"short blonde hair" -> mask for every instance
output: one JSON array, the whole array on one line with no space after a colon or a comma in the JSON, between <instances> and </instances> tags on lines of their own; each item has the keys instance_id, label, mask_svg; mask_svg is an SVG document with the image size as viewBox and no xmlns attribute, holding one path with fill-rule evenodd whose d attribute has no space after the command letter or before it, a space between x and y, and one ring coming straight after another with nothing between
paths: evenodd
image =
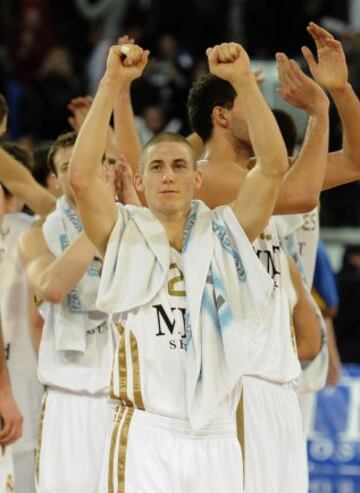
<instances>
[{"instance_id":1,"label":"short blonde hair","mask_svg":"<svg viewBox=\"0 0 360 493\"><path fill-rule=\"evenodd\" d=\"M145 162L148 149L153 146L160 143L167 142L172 142L179 143L185 145L189 149L192 160L193 168L195 171L197 168L194 151L191 145L186 138L178 134L170 132L163 132L156 135L149 140L145 145L142 150L139 163L139 170L140 174L143 174L145 167Z\"/></svg>"}]
</instances>

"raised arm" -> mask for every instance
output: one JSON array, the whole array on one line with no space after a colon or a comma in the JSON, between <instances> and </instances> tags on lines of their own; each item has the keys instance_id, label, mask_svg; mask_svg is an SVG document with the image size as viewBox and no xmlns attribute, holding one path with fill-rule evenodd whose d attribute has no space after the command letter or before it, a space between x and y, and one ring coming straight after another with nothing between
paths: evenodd
<instances>
[{"instance_id":1,"label":"raised arm","mask_svg":"<svg viewBox=\"0 0 360 493\"><path fill-rule=\"evenodd\" d=\"M73 189L78 207L86 233L102 255L105 253L107 243L118 216L115 203L104 181L101 177L100 168L101 159L105 148L107 129L117 94L121 88L134 78L134 73L139 73L139 68L147 64L148 52L135 45L128 45L129 51L123 59L123 47L117 45L110 48L105 74L102 79L90 110L81 128L70 160L69 173L70 183Z\"/></svg>"},{"instance_id":2,"label":"raised arm","mask_svg":"<svg viewBox=\"0 0 360 493\"><path fill-rule=\"evenodd\" d=\"M240 45L233 43L223 44L207 50L209 66L211 73L230 82L233 86L237 94L235 104L239 104L244 116L244 122L248 130L250 141L257 159L257 163L247 176L232 207L235 214L248 236L250 240L254 240L260 233L266 225L273 211L282 179L288 168L286 148L276 121L271 111L262 95L250 66L250 61L246 52Z\"/></svg>"},{"instance_id":3,"label":"raised arm","mask_svg":"<svg viewBox=\"0 0 360 493\"><path fill-rule=\"evenodd\" d=\"M22 164L17 161L4 150L0 148L0 181L12 194L17 196L23 200L33 211L40 215L48 215L55 207L56 199L33 178L29 170L26 169Z\"/></svg>"},{"instance_id":4,"label":"raised arm","mask_svg":"<svg viewBox=\"0 0 360 493\"><path fill-rule=\"evenodd\" d=\"M48 249L41 229L34 227L22 234L18 241L18 246L20 257L24 266L28 282L31 289L38 299L54 303L60 303L63 298L77 285L87 270L95 255L95 248L83 232L74 242L73 241L59 257L54 257Z\"/></svg>"},{"instance_id":5,"label":"raised arm","mask_svg":"<svg viewBox=\"0 0 360 493\"><path fill-rule=\"evenodd\" d=\"M297 108L304 110L308 114L309 119L303 144L297 158L287 174L282 184L274 212L276 214L308 212L318 205L319 197L322 188L327 165L328 153L329 119L328 111L329 101L325 93L317 83L303 73L298 64L293 60L289 60L284 53L277 53L277 61L280 84L279 93L285 101Z\"/></svg>"},{"instance_id":6,"label":"raised arm","mask_svg":"<svg viewBox=\"0 0 360 493\"><path fill-rule=\"evenodd\" d=\"M318 61L317 62L308 47L303 47L302 51L314 78L323 88L329 92L337 108L342 123L343 135L342 150L328 155L328 163L323 186L323 190L360 179L360 141L359 137L360 115L360 102L348 81L348 71L345 56L341 42L337 40L327 31L314 23L310 23L307 30L315 41Z\"/></svg>"}]
</instances>

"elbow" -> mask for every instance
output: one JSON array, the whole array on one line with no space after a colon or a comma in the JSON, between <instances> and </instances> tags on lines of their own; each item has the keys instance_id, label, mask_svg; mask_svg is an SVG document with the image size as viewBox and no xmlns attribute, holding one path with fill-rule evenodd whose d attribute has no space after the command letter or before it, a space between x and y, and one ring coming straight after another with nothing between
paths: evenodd
<instances>
[{"instance_id":1,"label":"elbow","mask_svg":"<svg viewBox=\"0 0 360 493\"><path fill-rule=\"evenodd\" d=\"M56 283L49 281L45 279L40 284L38 291L38 297L47 302L54 304L59 304L65 296L66 294Z\"/></svg>"},{"instance_id":2,"label":"elbow","mask_svg":"<svg viewBox=\"0 0 360 493\"><path fill-rule=\"evenodd\" d=\"M313 360L319 353L321 349L321 340L320 335L319 333L319 337L309 341L301 341L301 342L297 344L298 356L300 360L304 360L309 361Z\"/></svg>"},{"instance_id":3,"label":"elbow","mask_svg":"<svg viewBox=\"0 0 360 493\"><path fill-rule=\"evenodd\" d=\"M69 168L68 175L69 184L72 189L74 193L83 191L85 189L89 186L89 179L87 175L78 169L79 167L76 163L71 161L70 164Z\"/></svg>"}]
</instances>

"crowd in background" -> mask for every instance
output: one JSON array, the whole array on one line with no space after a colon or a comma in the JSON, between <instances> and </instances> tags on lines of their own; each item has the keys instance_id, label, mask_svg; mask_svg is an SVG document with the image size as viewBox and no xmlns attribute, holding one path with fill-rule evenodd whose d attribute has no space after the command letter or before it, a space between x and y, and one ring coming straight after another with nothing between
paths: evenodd
<instances>
[{"instance_id":1,"label":"crowd in background","mask_svg":"<svg viewBox=\"0 0 360 493\"><path fill-rule=\"evenodd\" d=\"M127 34L151 51L150 62L143 77L134 84L132 96L139 134L143 143L159 131L168 130L187 135L190 131L186 115L186 100L191 83L206 71L205 52L206 48L224 40L235 40L244 45L252 59L273 60L276 50L285 51L290 57L301 57L301 45L310 44L305 28L309 20L322 23L343 41L347 55L351 84L360 96L360 0L300 0L293 2L279 0L271 3L261 0L188 0L176 1L152 0L2 0L0 7L0 92L4 94L9 106L8 138L18 141L32 150L70 129L68 103L72 98L94 93L104 69L108 47L122 34ZM360 247L352 246L345 250L343 267L338 275L340 291L340 309L335 323L339 339L339 348L343 361L360 362L359 344L353 344L360 313L356 302L360 288ZM321 222L323 226L358 226L360 222L360 194L359 183L353 183L324 193L322 197ZM335 109L331 106L330 151L341 147L341 135Z\"/></svg>"}]
</instances>

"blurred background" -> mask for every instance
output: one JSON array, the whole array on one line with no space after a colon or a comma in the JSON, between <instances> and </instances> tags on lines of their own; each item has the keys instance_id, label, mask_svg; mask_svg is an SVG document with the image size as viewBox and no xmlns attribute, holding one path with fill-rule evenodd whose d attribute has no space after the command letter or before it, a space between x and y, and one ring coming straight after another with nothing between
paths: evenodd
<instances>
[{"instance_id":1,"label":"blurred background","mask_svg":"<svg viewBox=\"0 0 360 493\"><path fill-rule=\"evenodd\" d=\"M305 28L310 20L320 23L343 42L348 62L351 83L356 93L360 95L360 0L61 0L0 0L0 92L5 95L9 105L8 138L18 141L31 150L40 144L50 141L63 131L69 130L67 104L71 98L88 94L93 95L104 70L108 47L124 34L134 37L140 45L151 50L151 58L144 76L133 85L133 102L140 137L144 143L154 134L166 129L188 135L190 131L186 115L186 99L190 85L207 70L205 51L207 47L223 41L237 41L244 45L256 68L263 68L265 80L262 84L264 94L272 108L285 109L295 118L300 146L306 123L306 115L283 102L276 92L277 76L274 55L279 50L297 59L305 69L300 50L302 45L313 46ZM314 414L309 451L312 478L311 491L317 493L360 493L360 374L350 366L344 370L337 401L332 401L334 394L322 394L315 406L322 406L322 398L326 403L322 414ZM360 183L353 183L324 193L321 200L321 234L333 269L337 275L340 298L335 327L342 363L360 364ZM330 105L331 126L329 150L341 149L341 128L336 110ZM325 426L329 410L345 416L336 430Z\"/></svg>"}]
</instances>

